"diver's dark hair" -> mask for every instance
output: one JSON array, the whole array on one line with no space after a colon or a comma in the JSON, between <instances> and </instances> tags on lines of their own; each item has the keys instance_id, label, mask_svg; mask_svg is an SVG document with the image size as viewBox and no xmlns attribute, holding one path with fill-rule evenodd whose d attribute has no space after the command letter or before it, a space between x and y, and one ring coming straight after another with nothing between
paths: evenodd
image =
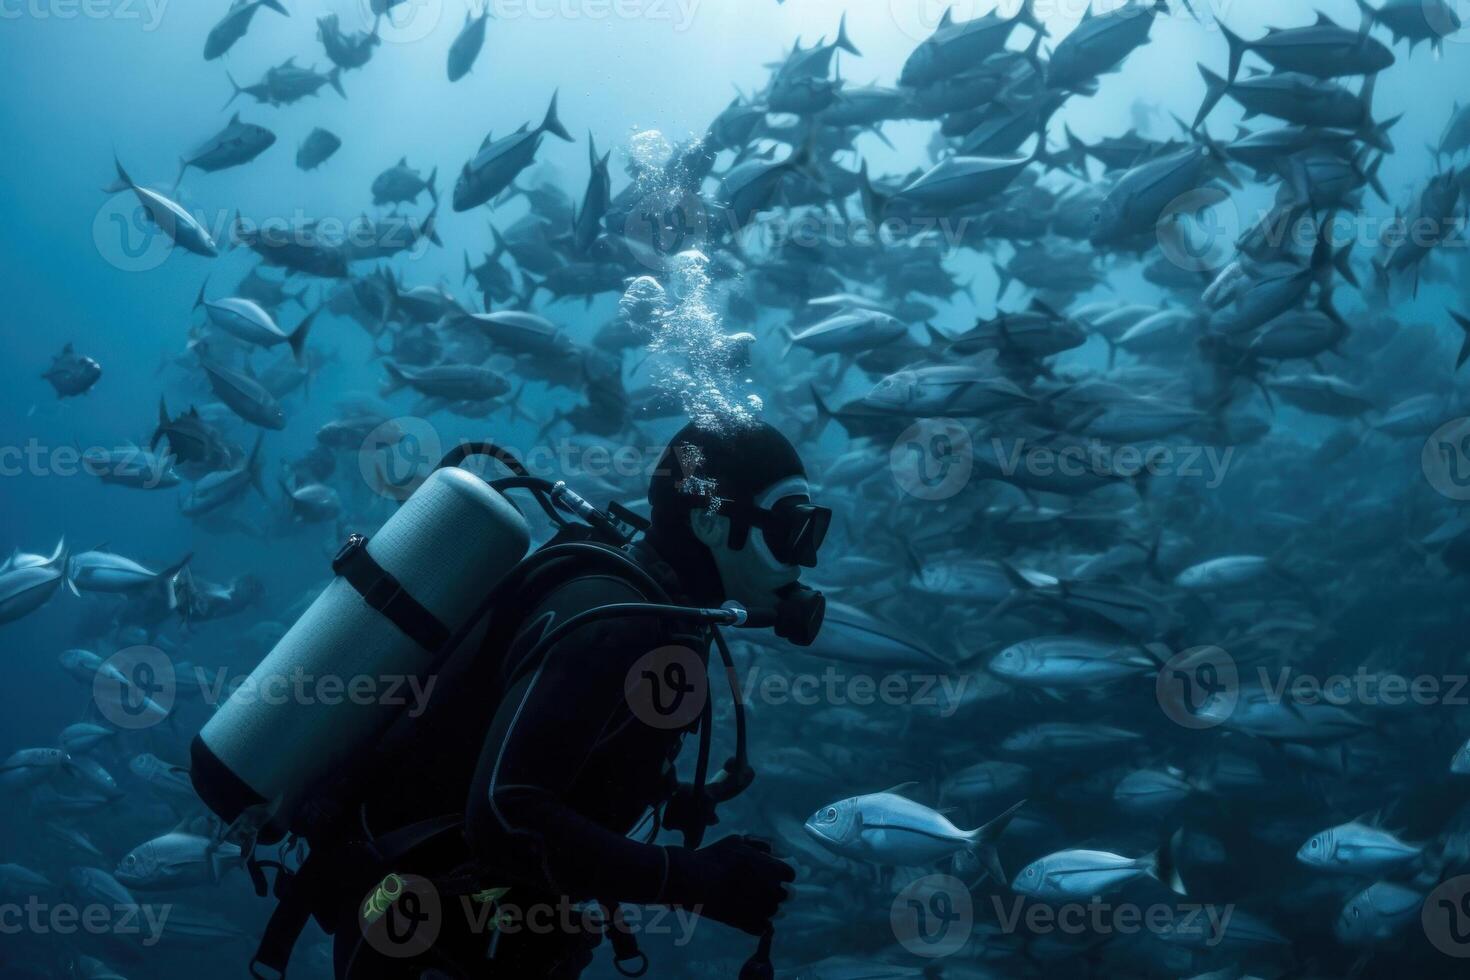
<instances>
[{"instance_id":1,"label":"diver's dark hair","mask_svg":"<svg viewBox=\"0 0 1470 980\"><path fill-rule=\"evenodd\" d=\"M694 580L689 583L700 598L722 595L717 571L707 548L693 536L688 515L697 507L718 509L722 501L752 502L759 493L785 478L807 475L798 453L784 435L765 422L757 421L740 424L730 422L717 429L690 423L670 440L651 479L648 495L652 525L647 540L661 556Z\"/></svg>"}]
</instances>

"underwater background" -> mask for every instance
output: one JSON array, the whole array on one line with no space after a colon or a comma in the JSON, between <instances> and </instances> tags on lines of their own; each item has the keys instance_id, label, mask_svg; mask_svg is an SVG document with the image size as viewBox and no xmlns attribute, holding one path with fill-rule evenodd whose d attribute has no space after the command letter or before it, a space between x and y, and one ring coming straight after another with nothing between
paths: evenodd
<instances>
[{"instance_id":1,"label":"underwater background","mask_svg":"<svg viewBox=\"0 0 1470 980\"><path fill-rule=\"evenodd\" d=\"M331 558L350 531L372 532L394 511L367 417L412 434L410 464L467 439L491 439L536 458L596 504L639 502L660 449L691 415L724 425L759 415L792 437L835 524L808 581L842 606L828 640L801 652L770 637L736 637L758 782L721 813L721 828L771 837L798 867L798 887L773 942L778 976L1241 976L1454 975L1470 952L1464 627L1470 529L1464 518L1467 405L1456 370L1467 298L1465 146L1450 138L1470 86L1470 36L1453 4L1404 4L1444 29L1412 46L1385 21L1365 28L1388 49L1362 129L1288 121L1302 142L1264 165L1231 153L1244 134L1283 125L1226 99L1196 124L1208 87L1196 64L1227 74L1222 22L1247 39L1327 18L1352 33L1366 16L1352 1L1206 0L1147 8L1151 31L1090 85L991 88L978 105L936 113L904 106L848 126L822 121L822 110L871 85L896 92L913 52L944 27L943 4L753 0L494 2L474 68L451 83L445 58L479 4L410 0L383 14L369 61L287 105L231 93L285 62L329 73L317 20L335 14L345 33L375 30L369 1L286 0L289 17L263 7L223 58L200 57L225 3L0 1L4 344L0 393L0 547L27 555L113 553L145 566L135 582L92 590L0 569L4 684L0 899L88 905L76 868L105 870L196 811L140 774L139 755L180 767L210 705L181 693L157 726L80 737L88 777L13 754L61 745L68 725L114 727L63 652L159 651L171 665L248 672L329 579ZM959 874L944 855L919 867L827 847L800 825L826 804L907 784L902 792L966 830L1027 799L998 845L1009 878L1046 856L1089 849L1129 860L1164 850L1185 897L1143 859L1059 898ZM145 945L135 936L2 926L0 976L241 976L271 906L233 869L209 885L135 893L200 916L191 933ZM260 227L407 215L405 251L324 276L289 271L246 241L226 247L237 216ZM170 420L197 405L225 456L178 470L177 485L140 490L88 473L76 454L150 444L163 399ZM1088 240L1090 214L1139 167L1210 144L1185 191L1208 193L1111 241ZM302 297L265 307L286 333L315 309L300 376L287 353L224 337L195 299L231 297L264 256L265 276ZM1085 440L1172 454L1158 474L1107 471L1085 488L1015 477L997 438L1051 450ZM1236 933L1091 924L1075 930L1005 918L1030 903L1083 907L1091 900L1234 910ZM939 131L960 110L984 122L1020 115L1019 138L957 155L1013 163L1010 180L945 199L911 189L965 137ZM463 211L450 203L457 176L485 138L539 125L552 98L572 142L547 133L511 188ZM755 942L718 924L640 936L654 976L734 976ZM1266 255L1239 245L1254 223L1294 193L1308 198L1292 216L1339 214L1355 245L1335 265L1315 237ZM757 111L733 139L711 127L733 104L767 110L793 54L832 45L841 18L852 52L835 50L810 111ZM869 393L906 368L973 366L981 408L904 408ZM538 313L586 360L546 366L454 319L509 308ZM224 405L199 363L211 355L279 382L284 427L259 427ZM509 389L475 399L383 388L387 362L422 368L433 363L489 364ZM210 173L179 161L235 115L275 134L258 158ZM589 140L609 162L614 208L592 235L635 243L601 253L567 240L589 176ZM219 245L213 258L171 244L113 163L137 183L181 204ZM262 485L192 518L180 506L201 478L240 467L262 432ZM1305 356L1271 356L1250 345L1279 318L1314 313L1346 329ZM1374 679L1326 707L1261 696L1282 674ZM1082 0L1040 0L1041 66L1088 13ZM42 376L65 344L102 367L85 392L64 396ZM1379 240L1393 217L1434 211L1427 254L1407 258ZM394 205L373 203L373 180L401 159L437 188ZM1324 205L1301 158L1326 146L1354 185ZM735 167L816 153L758 195L727 177ZM467 274L517 222L524 234L496 258L508 287L490 300ZM1263 275L1295 288L1260 322L1229 323ZM1357 827L1337 868L1297 857L1317 833ZM330 976L325 937L312 927L297 948L292 976ZM1170 669L1202 677L1215 700L1180 707L1165 694ZM342 146L314 170L298 167L295 151L318 126ZM1383 676L1425 679L1434 692L1393 702L1380 692ZM954 77L1032 44L1024 23ZM910 232L877 245L860 232L887 208ZM716 762L729 753L729 693L716 683ZM1140 342L1127 328L1169 310L1161 343ZM324 450L323 426L346 418L361 438ZM1101 158L1085 150L1126 133L1149 145ZM994 15L989 0L961 0L952 24ZM631 451L626 469L589 461L588 446ZM597 280L585 294L551 270L573 265ZM396 295L438 289L432 317ZM946 922L938 947L905 908ZM1282 70L1252 49L1240 78ZM540 245L550 266L532 274L517 251ZM802 331L847 313L826 345ZM1345 69L1335 83L1357 96L1365 74ZM605 946L587 977L616 977ZM853 681L902 694L853 699ZM1113 613L1128 603L1145 609L1146 624ZM705 179L678 162L695 146ZM1180 275L1144 274L1163 255ZM645 410L649 391L675 410Z\"/></svg>"}]
</instances>

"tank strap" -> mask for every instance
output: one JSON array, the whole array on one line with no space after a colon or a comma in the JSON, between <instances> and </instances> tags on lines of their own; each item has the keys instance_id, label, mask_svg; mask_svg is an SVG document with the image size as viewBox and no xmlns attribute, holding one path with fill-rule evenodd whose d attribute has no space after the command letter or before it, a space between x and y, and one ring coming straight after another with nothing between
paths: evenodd
<instances>
[{"instance_id":1,"label":"tank strap","mask_svg":"<svg viewBox=\"0 0 1470 980\"><path fill-rule=\"evenodd\" d=\"M390 620L397 628L429 653L438 653L448 642L452 632L436 616L417 601L396 578L379 564L367 550L368 539L362 534L352 534L332 562L332 570L347 581L362 597L367 604Z\"/></svg>"}]
</instances>

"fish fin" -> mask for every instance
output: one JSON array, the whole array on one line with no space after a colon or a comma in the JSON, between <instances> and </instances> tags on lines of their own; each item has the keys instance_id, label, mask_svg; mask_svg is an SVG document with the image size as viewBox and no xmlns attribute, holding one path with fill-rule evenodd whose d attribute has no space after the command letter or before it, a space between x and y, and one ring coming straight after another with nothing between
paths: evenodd
<instances>
[{"instance_id":1,"label":"fish fin","mask_svg":"<svg viewBox=\"0 0 1470 980\"><path fill-rule=\"evenodd\" d=\"M1205 82L1207 91L1191 130L1197 130L1218 104L1230 88L1230 82L1218 75L1202 64L1197 67Z\"/></svg>"},{"instance_id":2,"label":"fish fin","mask_svg":"<svg viewBox=\"0 0 1470 980\"><path fill-rule=\"evenodd\" d=\"M301 364L304 360L305 346L305 341L316 317L321 311L323 307L319 306L306 315L296 328L288 337L288 344L296 361Z\"/></svg>"},{"instance_id":3,"label":"fish fin","mask_svg":"<svg viewBox=\"0 0 1470 980\"><path fill-rule=\"evenodd\" d=\"M233 90L232 94L225 104L226 108L232 103L245 91L233 78L227 69L225 73L232 86Z\"/></svg>"},{"instance_id":4,"label":"fish fin","mask_svg":"<svg viewBox=\"0 0 1470 980\"><path fill-rule=\"evenodd\" d=\"M539 129L553 134L567 142L576 142L560 121L557 112L558 92L554 91L547 110Z\"/></svg>"},{"instance_id":5,"label":"fish fin","mask_svg":"<svg viewBox=\"0 0 1470 980\"><path fill-rule=\"evenodd\" d=\"M1049 32L1044 23L1036 14L1036 0L1025 0L1013 21L1021 23L1030 28L1041 36L1050 36Z\"/></svg>"},{"instance_id":6,"label":"fish fin","mask_svg":"<svg viewBox=\"0 0 1470 980\"><path fill-rule=\"evenodd\" d=\"M833 46L846 51L855 56L861 56L861 52L856 47L850 39L846 31L846 14L844 10L839 22L839 28Z\"/></svg>"},{"instance_id":7,"label":"fish fin","mask_svg":"<svg viewBox=\"0 0 1470 980\"><path fill-rule=\"evenodd\" d=\"M1252 49L1254 45L1235 34L1217 19L1215 26L1226 40L1229 51L1229 65L1226 78L1232 83L1238 75L1242 60L1246 52Z\"/></svg>"},{"instance_id":8,"label":"fish fin","mask_svg":"<svg viewBox=\"0 0 1470 980\"><path fill-rule=\"evenodd\" d=\"M346 92L341 83L341 70L340 66L336 66L328 73L327 80L343 99L347 98Z\"/></svg>"},{"instance_id":9,"label":"fish fin","mask_svg":"<svg viewBox=\"0 0 1470 980\"><path fill-rule=\"evenodd\" d=\"M391 361L384 361L384 368L390 379L384 389L384 394L391 394L405 387L408 383L408 379L398 365Z\"/></svg>"},{"instance_id":10,"label":"fish fin","mask_svg":"<svg viewBox=\"0 0 1470 980\"><path fill-rule=\"evenodd\" d=\"M1464 335L1455 366L1457 372L1470 357L1470 318L1453 311L1448 311L1451 317L1460 328Z\"/></svg>"},{"instance_id":11,"label":"fish fin","mask_svg":"<svg viewBox=\"0 0 1470 980\"><path fill-rule=\"evenodd\" d=\"M245 463L251 484L263 498L269 499L261 479L262 466L260 456L264 438L263 433L258 435L251 452Z\"/></svg>"}]
</instances>

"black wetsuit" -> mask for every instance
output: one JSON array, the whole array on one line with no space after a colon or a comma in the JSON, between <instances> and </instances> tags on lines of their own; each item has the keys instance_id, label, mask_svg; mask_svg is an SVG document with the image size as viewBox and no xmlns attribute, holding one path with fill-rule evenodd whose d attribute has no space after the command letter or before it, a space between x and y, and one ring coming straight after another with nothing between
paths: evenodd
<instances>
[{"instance_id":1,"label":"black wetsuit","mask_svg":"<svg viewBox=\"0 0 1470 980\"><path fill-rule=\"evenodd\" d=\"M547 570L552 582L530 583L533 599L492 619L484 639L449 666L420 722L404 722L383 752L374 791L361 809L361 820L375 836L443 812L464 814L455 829L393 863L391 870L437 879L473 863L487 870L480 885L511 888L502 903L527 921L533 913L553 927L499 931L473 925L475 905L465 896L443 896L438 938L431 951L405 957L364 942L355 918L364 896L358 887L342 888L334 904L339 977L419 977L426 967L480 977L575 978L591 962L596 930L563 927L569 905L591 901L693 906L704 902L709 884L693 871L690 851L631 840L627 835L677 787L672 762L698 718L653 724L634 710L625 687L632 669L654 650L676 645L707 661L709 637L703 628L656 617L618 618L578 628L531 662L526 655L545 630L586 609L620 602L687 601L671 568L645 545L626 550L668 597L657 597L613 569L568 577L566 568ZM514 639L505 647L505 623L513 622Z\"/></svg>"}]
</instances>

